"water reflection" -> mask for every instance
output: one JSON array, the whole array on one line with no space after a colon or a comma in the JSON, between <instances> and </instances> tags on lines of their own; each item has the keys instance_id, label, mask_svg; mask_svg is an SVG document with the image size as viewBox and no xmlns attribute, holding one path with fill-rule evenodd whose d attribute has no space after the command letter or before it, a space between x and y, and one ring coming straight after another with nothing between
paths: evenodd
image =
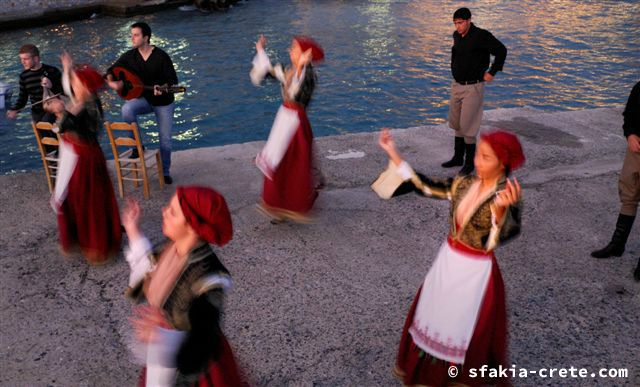
<instances>
[{"instance_id":1,"label":"water reflection","mask_svg":"<svg viewBox=\"0 0 640 387\"><path fill-rule=\"evenodd\" d=\"M187 94L177 94L174 150L266 139L280 99L278 87L274 83L255 88L248 80L248 72L256 38L261 32L268 36L268 51L274 60L288 61L286 49L293 34L307 34L315 37L326 48L326 62L317 68L319 83L309 114L315 135L324 135L376 130L382 126L403 127L443 123L446 118L450 83L451 15L457 5L448 1L366 0L263 0L242 3L227 13L215 14L187 13L174 10L138 17L150 24L153 30L152 42L167 51L174 61L181 84L188 86ZM504 70L490 86L485 98L486 108L530 106L546 109L576 109L620 105L624 102L632 85L640 78L640 5L635 1L584 2L577 0L558 0L542 2L526 0L521 2L479 1L472 4L475 24L493 32L510 49ZM21 68L16 54L22 43L33 42L41 48L44 62L59 65L58 55L62 47L70 50L80 62L89 62L104 70L130 46L130 25L135 19L96 18L92 20L0 33L0 81L16 85ZM40 161L26 112L15 122L0 118L0 173L40 168ZM122 100L111 92L103 92L102 97L108 120L118 120ZM148 143L158 143L157 130L151 114L140 119ZM104 135L102 140L107 156L111 153Z\"/></svg>"}]
</instances>

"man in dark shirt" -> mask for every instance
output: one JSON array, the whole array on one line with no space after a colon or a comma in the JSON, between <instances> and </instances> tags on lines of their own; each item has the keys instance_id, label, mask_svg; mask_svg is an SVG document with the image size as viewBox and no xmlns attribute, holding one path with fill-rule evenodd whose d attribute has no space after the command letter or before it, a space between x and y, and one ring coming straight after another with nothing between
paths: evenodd
<instances>
[{"instance_id":1,"label":"man in dark shirt","mask_svg":"<svg viewBox=\"0 0 640 387\"><path fill-rule=\"evenodd\" d=\"M451 67L453 78L449 108L449 125L455 132L454 157L441 165L446 168L458 166L463 166L459 173L465 175L470 174L474 168L474 160L477 135L481 124L484 87L484 82L491 82L497 72L502 70L507 54L507 48L488 31L476 27L471 21L471 11L467 8L460 8L453 14L453 20L456 30L453 34L454 43L452 48ZM491 54L496 58L489 68Z\"/></svg>"},{"instance_id":2,"label":"man in dark shirt","mask_svg":"<svg viewBox=\"0 0 640 387\"><path fill-rule=\"evenodd\" d=\"M624 253L627 240L633 226L640 200L640 81L633 88L630 94L624 111L623 132L627 140L627 149L618 183L621 206L614 233L608 245L599 250L594 251L590 254L596 258L608 258L614 256L619 257ZM640 258L634 274L636 280L640 281Z\"/></svg>"},{"instance_id":3,"label":"man in dark shirt","mask_svg":"<svg viewBox=\"0 0 640 387\"><path fill-rule=\"evenodd\" d=\"M38 49L35 45L27 44L20 48L19 55L24 71L20 74L19 81L20 88L18 97L14 104L10 107L6 114L7 118L12 119L16 118L19 111L26 106L29 99L32 105L31 112L33 122L47 121L51 123L55 122L56 116L45 111L41 103L43 96L43 87L50 89L53 94L62 93L61 73L57 68L40 62L40 54Z\"/></svg>"},{"instance_id":4,"label":"man in dark shirt","mask_svg":"<svg viewBox=\"0 0 640 387\"><path fill-rule=\"evenodd\" d=\"M137 116L154 112L158 123L160 143L160 150L163 166L163 172L165 183L172 184L172 179L170 175L171 157L171 137L174 108L174 94L160 91L159 86L178 84L177 75L172 62L168 54L159 48L150 44L151 30L145 22L138 22L131 26L132 49L126 52L109 68L107 76L107 84L116 91L120 91L123 86L123 81L114 79L112 69L117 66L121 66L135 73L148 88L143 93L141 97L129 100L122 107L122 115L123 121L137 124Z\"/></svg>"}]
</instances>

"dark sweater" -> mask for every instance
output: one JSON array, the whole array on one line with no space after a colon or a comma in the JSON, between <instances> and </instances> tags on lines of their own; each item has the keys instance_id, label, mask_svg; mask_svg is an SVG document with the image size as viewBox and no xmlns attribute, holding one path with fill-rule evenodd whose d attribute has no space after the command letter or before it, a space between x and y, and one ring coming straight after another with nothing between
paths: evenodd
<instances>
[{"instance_id":1,"label":"dark sweater","mask_svg":"<svg viewBox=\"0 0 640 387\"><path fill-rule=\"evenodd\" d=\"M632 134L640 136L640 82L637 82L633 88L629 96L625 109L623 113L624 118L623 129L625 137L627 137Z\"/></svg>"},{"instance_id":2,"label":"dark sweater","mask_svg":"<svg viewBox=\"0 0 640 387\"><path fill-rule=\"evenodd\" d=\"M469 30L463 38L456 30L453 34L454 43L452 47L451 68L454 79L459 82L483 80L484 74L487 70L492 76L502 70L507 54L507 50L505 46L488 31L477 27L472 22ZM490 55L496 56L494 62L489 70L490 59Z\"/></svg>"},{"instance_id":3,"label":"dark sweater","mask_svg":"<svg viewBox=\"0 0 640 387\"><path fill-rule=\"evenodd\" d=\"M10 108L10 110L17 110L23 108L30 98L31 104L42 101L43 89L41 82L43 77L47 77L52 82L52 88L51 90L54 94L62 92L61 73L57 68L43 63L39 70L34 70L29 69L22 72L19 77L19 81L20 89L18 97L14 104ZM33 113L39 115L45 114L42 104L38 104L31 108Z\"/></svg>"},{"instance_id":4,"label":"dark sweater","mask_svg":"<svg viewBox=\"0 0 640 387\"><path fill-rule=\"evenodd\" d=\"M108 69L108 73L113 74L112 69L117 66L122 66L136 74L146 86L162 85L166 84L171 85L177 85L178 79L172 61L167 53L155 46L147 60L144 60L138 49L132 49L126 52ZM174 102L174 95L171 93L166 93L159 96L154 96L152 88L150 88L143 92L142 96L153 106L165 106Z\"/></svg>"}]
</instances>

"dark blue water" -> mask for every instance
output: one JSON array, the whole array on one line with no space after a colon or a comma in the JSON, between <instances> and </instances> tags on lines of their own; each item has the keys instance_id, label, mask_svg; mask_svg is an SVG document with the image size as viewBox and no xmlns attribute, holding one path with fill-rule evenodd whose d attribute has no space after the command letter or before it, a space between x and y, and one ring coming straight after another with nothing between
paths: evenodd
<instances>
[{"instance_id":1,"label":"dark blue water","mask_svg":"<svg viewBox=\"0 0 640 387\"><path fill-rule=\"evenodd\" d=\"M90 62L104 71L129 45L129 26L133 21L144 20L153 28L152 42L167 51L174 60L181 84L188 86L188 94L178 95L174 132L174 150L266 139L280 99L279 88L273 83L254 88L248 77L256 39L261 32L269 39L268 50L272 58L288 61L287 48L293 35L306 34L315 37L326 49L326 62L318 68L319 85L308 113L316 136L379 130L382 126L405 127L442 123L446 119L450 79L449 62L452 30L451 14L458 5L444 0L371 1L357 0L251 0L239 4L227 13L207 14L174 10L129 19L103 18L0 33L0 81L12 84L17 90L17 78L21 68L16 52L23 43L31 42L39 46L45 63L59 65L58 54L65 47L81 62ZM485 109L527 106L551 110L562 110L617 106L624 103L632 86L640 77L640 6L637 1L528 1L513 2L478 1L470 3L476 25L491 30L509 49L505 68L488 87L485 98ZM23 113L16 122L0 118L0 174L42 168L27 113ZM102 93L108 120L118 120L122 101L110 91ZM148 115L140 123L146 126L146 142L158 142L153 115ZM110 147L103 141L105 153L110 157Z\"/></svg>"}]
</instances>

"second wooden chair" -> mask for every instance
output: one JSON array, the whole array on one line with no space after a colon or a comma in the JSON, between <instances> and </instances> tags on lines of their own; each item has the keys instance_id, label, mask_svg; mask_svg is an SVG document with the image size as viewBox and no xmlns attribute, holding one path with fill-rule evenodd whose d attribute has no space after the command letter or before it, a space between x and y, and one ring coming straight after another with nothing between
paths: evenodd
<instances>
[{"instance_id":1,"label":"second wooden chair","mask_svg":"<svg viewBox=\"0 0 640 387\"><path fill-rule=\"evenodd\" d=\"M162 161L160 155L159 150L144 150L138 128L135 123L113 122L105 122L105 126L109 137L114 157L120 196L124 198L124 180L133 181L135 187L138 187L139 183L142 182L144 195L145 199L149 199L149 174L157 174L161 188L164 188L164 179L162 171ZM152 168L154 163L156 164L155 170Z\"/></svg>"}]
</instances>

